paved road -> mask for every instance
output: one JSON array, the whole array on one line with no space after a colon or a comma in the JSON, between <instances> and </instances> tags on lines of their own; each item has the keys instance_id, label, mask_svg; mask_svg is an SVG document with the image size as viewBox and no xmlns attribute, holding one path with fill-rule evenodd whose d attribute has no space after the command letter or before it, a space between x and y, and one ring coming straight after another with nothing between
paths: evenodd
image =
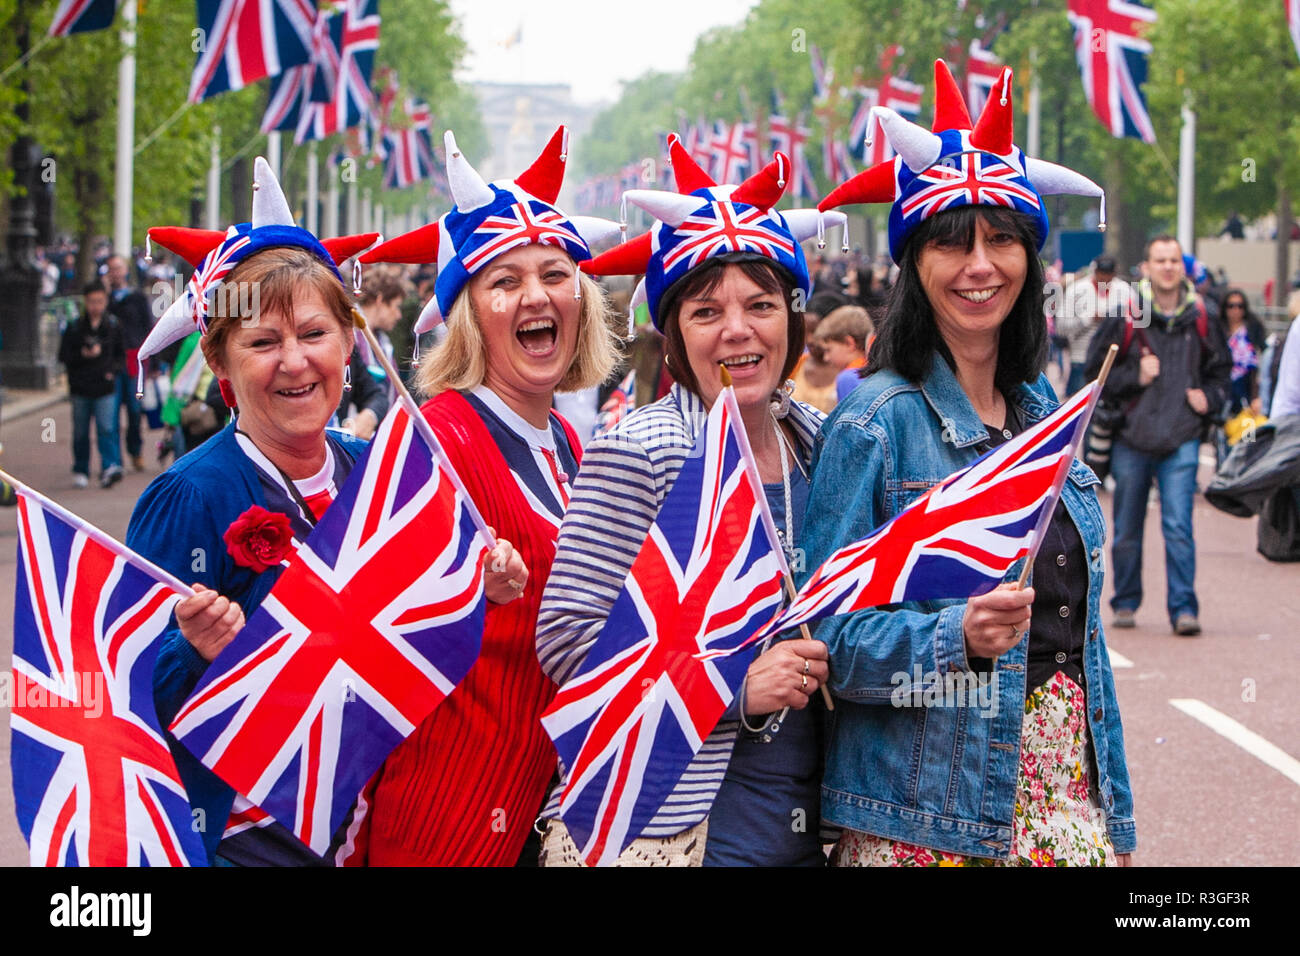
<instances>
[{"instance_id":1,"label":"paved road","mask_svg":"<svg viewBox=\"0 0 1300 956\"><path fill-rule=\"evenodd\" d=\"M1115 671L1136 805L1140 847L1135 862L1144 865L1294 865L1300 853L1300 705L1293 683L1300 672L1300 565L1270 564L1254 551L1254 522L1231 518L1198 501L1195 515L1204 636L1194 639L1173 637L1164 614L1163 556L1157 507L1149 512L1144 569L1147 601L1138 613L1136 630L1108 632L1109 647L1118 654ZM130 474L115 490L73 489L70 475L69 412L67 404L5 425L0 465L116 536L124 535L131 507L156 470L151 454L147 474ZM11 512L0 515L0 668L9 669L15 564L15 528ZM0 727L0 865L22 865L27 851L13 815L8 733Z\"/></svg>"}]
</instances>

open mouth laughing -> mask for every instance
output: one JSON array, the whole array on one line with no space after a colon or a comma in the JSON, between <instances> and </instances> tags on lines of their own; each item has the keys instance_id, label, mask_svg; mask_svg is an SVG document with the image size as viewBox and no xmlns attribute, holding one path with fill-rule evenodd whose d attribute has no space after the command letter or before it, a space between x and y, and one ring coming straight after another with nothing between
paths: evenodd
<instances>
[{"instance_id":1,"label":"open mouth laughing","mask_svg":"<svg viewBox=\"0 0 1300 956\"><path fill-rule=\"evenodd\" d=\"M549 318L539 318L522 323L516 333L516 337L525 351L535 355L544 355L548 353L554 348L557 338L558 330L556 322Z\"/></svg>"}]
</instances>

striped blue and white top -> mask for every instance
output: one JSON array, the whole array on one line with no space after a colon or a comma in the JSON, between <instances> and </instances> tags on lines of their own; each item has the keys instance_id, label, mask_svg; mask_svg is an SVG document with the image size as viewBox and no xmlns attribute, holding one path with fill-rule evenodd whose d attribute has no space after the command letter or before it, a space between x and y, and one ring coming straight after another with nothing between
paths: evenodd
<instances>
[{"instance_id":1,"label":"striped blue and white top","mask_svg":"<svg viewBox=\"0 0 1300 956\"><path fill-rule=\"evenodd\" d=\"M604 626L638 552L709 413L699 397L676 384L662 400L635 410L609 433L588 444L559 534L557 555L544 591L537 622L537 648L542 669L561 686L575 675ZM740 726L737 719L723 719L711 733L665 803L641 835L645 837L668 838L705 820L723 779ZM801 457L807 462L823 415L804 403L790 402L787 421L792 425ZM561 766L561 779L541 815L545 818L557 818L560 795L568 779Z\"/></svg>"}]
</instances>

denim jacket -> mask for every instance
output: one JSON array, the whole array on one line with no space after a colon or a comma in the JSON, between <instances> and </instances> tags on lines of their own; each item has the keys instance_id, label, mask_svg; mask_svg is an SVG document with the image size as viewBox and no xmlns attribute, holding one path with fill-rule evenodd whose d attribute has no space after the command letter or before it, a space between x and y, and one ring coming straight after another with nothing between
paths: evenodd
<instances>
[{"instance_id":1,"label":"denim jacket","mask_svg":"<svg viewBox=\"0 0 1300 956\"><path fill-rule=\"evenodd\" d=\"M837 698L822 789L822 816L828 823L953 853L996 858L1009 857L1024 711L1028 634L996 663L996 696L962 706L891 707L900 689L914 686L916 673L960 676L970 672L962 628L965 600L940 600L905 604L824 619L815 635L830 647L830 688ZM809 573L836 549L869 533L948 475L975 460L988 434L946 362L936 354L929 374L919 386L890 371L871 375L834 410L817 438L809 510L804 529ZM1114 849L1120 854L1135 849L1136 835L1120 718L1100 617L1105 523L1095 491L1098 480L1089 467L1073 462L1062 498L1090 558L1084 667L1096 785ZM1045 417L1058 405L1046 376L1031 385L1018 385L1010 397L1026 426ZM1007 577L1015 580L1020 564Z\"/></svg>"}]
</instances>

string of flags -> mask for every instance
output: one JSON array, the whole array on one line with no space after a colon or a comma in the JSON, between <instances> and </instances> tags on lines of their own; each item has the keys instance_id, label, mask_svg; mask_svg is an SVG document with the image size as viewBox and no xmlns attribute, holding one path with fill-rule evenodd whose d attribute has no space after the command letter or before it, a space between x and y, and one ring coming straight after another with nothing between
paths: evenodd
<instances>
[{"instance_id":1,"label":"string of flags","mask_svg":"<svg viewBox=\"0 0 1300 956\"><path fill-rule=\"evenodd\" d=\"M437 191L446 193L445 177L431 135L435 120L427 103L402 88L393 69L374 70L381 23L378 0L344 0L320 5L314 0L197 0L196 56L187 99L196 104L269 78L267 103L260 126L261 132L291 131L297 144L342 134L343 144L329 159L336 166L344 157L365 158L369 165L385 164L385 188L402 188L426 180ZM66 36L111 28L122 0L61 0L49 28L49 36Z\"/></svg>"}]
</instances>

